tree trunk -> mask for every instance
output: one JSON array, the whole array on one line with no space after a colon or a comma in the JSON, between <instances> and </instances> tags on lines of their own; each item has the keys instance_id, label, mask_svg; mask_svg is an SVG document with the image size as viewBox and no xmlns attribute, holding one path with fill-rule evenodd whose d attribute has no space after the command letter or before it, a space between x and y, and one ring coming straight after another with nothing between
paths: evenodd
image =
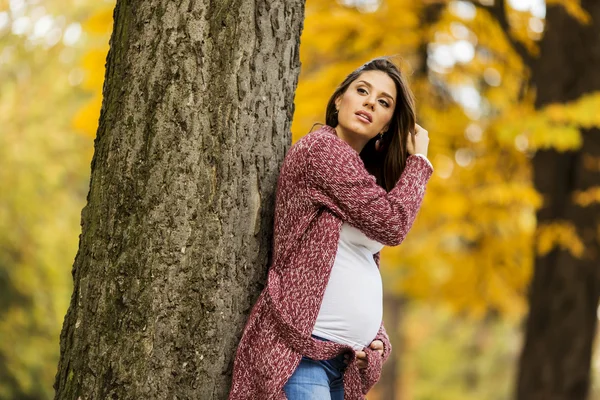
<instances>
[{"instance_id":1,"label":"tree trunk","mask_svg":"<svg viewBox=\"0 0 600 400\"><path fill-rule=\"evenodd\" d=\"M533 160L535 187L545 198L544 207L537 213L538 225L556 221L565 221L574 225L585 246L585 251L581 259L571 255L569 251L557 248L545 255L536 257L534 274L529 293L530 313L527 321L525 342L521 357L517 388L517 398L524 400L572 400L585 399L589 390L592 348L597 322L597 310L600 293L600 210L598 203L585 207L577 206L572 199L574 192L600 185L600 170L588 167L585 159L600 160L600 130L582 130L583 147L577 151L562 153L551 150L538 151ZM563 7L548 5L546 33L542 40L540 57L532 67L532 78L537 90L536 108L540 108L550 103L571 101L587 93L600 90L600 3L595 0L582 0L581 5L592 17L592 25L582 25L567 14Z\"/></svg>"},{"instance_id":2,"label":"tree trunk","mask_svg":"<svg viewBox=\"0 0 600 400\"><path fill-rule=\"evenodd\" d=\"M280 164L291 143L290 126L294 108L293 102L299 69L299 39L304 19L304 0L176 2L149 0L128 2L118 0L114 13L114 27L107 59L102 109L96 138L88 202L83 211L79 249L73 267L74 290L61 335L61 356L54 387L58 399L223 399L227 397L234 353L250 308L262 288L270 257L274 197Z\"/></svg>"}]
</instances>

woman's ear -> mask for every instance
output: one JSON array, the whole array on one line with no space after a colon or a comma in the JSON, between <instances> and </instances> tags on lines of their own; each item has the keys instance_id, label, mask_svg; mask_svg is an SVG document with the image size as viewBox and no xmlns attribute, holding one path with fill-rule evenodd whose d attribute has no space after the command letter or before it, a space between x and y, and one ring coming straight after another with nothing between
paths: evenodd
<instances>
[{"instance_id":1,"label":"woman's ear","mask_svg":"<svg viewBox=\"0 0 600 400\"><path fill-rule=\"evenodd\" d=\"M339 110L339 108L342 98L341 100L341 95L339 95L335 100L335 104L336 110Z\"/></svg>"}]
</instances>

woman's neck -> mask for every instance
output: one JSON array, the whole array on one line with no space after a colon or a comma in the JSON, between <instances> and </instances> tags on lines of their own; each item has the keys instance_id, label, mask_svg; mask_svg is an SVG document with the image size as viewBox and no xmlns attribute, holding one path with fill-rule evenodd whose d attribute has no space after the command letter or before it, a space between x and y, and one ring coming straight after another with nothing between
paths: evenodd
<instances>
[{"instance_id":1,"label":"woman's neck","mask_svg":"<svg viewBox=\"0 0 600 400\"><path fill-rule=\"evenodd\" d=\"M336 135L350 145L356 152L360 154L365 145L368 143L368 139L366 140L358 135L352 133L344 129L338 124L334 129L336 131Z\"/></svg>"}]
</instances>

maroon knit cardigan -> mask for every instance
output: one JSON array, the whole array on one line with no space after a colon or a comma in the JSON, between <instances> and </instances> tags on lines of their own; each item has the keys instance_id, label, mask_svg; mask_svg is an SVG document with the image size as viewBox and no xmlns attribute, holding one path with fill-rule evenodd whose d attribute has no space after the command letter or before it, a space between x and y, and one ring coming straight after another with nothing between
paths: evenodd
<instances>
[{"instance_id":1,"label":"maroon knit cardigan","mask_svg":"<svg viewBox=\"0 0 600 400\"><path fill-rule=\"evenodd\" d=\"M288 151L281 168L277 186L274 225L273 255L266 286L259 296L249 316L236 352L229 400L286 400L283 387L298 365L303 355L317 360L330 359L341 353L347 353L351 356L344 377L345 400L364 400L364 396L379 379L383 362L388 358L392 348L382 321L380 328L375 338L384 342L383 356L368 347L363 348L367 356L368 367L358 370L355 352L351 346L317 340L311 336L336 254L341 226L344 221L358 228L368 237L388 246L395 246L401 243L411 227L421 205L427 183L434 170L425 158L413 155L408 157L406 167L394 188L388 193L376 183L375 177L367 171L358 153L346 142L338 137L334 128L326 125L298 140ZM373 257L379 266L379 252Z\"/></svg>"}]
</instances>

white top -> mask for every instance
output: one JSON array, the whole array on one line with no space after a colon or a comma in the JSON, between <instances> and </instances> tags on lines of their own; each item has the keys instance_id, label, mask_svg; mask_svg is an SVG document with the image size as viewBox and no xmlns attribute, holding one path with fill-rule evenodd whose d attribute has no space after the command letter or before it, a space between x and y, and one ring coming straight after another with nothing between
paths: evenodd
<instances>
[{"instance_id":1,"label":"white top","mask_svg":"<svg viewBox=\"0 0 600 400\"><path fill-rule=\"evenodd\" d=\"M381 275L372 255L383 249L384 245L369 238L359 230L343 221L341 229L338 249L313 332L313 334L338 343L347 344L358 350L370 344L378 332L383 317L383 296Z\"/></svg>"}]
</instances>

